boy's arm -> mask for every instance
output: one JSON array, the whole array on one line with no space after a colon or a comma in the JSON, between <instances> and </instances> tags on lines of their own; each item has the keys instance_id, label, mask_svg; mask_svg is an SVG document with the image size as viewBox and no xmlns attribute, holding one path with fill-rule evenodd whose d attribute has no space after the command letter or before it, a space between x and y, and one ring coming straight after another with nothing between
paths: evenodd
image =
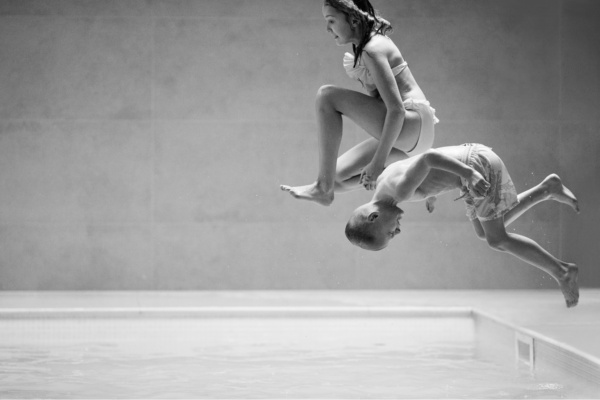
<instances>
[{"instance_id":1,"label":"boy's arm","mask_svg":"<svg viewBox=\"0 0 600 400\"><path fill-rule=\"evenodd\" d=\"M446 155L439 151L434 150L430 152L427 158L428 162L432 168L443 170L454 174L466 180L469 184L469 188L472 189L475 194L482 197L486 195L489 189L490 185L480 173L474 169L452 157Z\"/></svg>"},{"instance_id":2,"label":"boy's arm","mask_svg":"<svg viewBox=\"0 0 600 400\"><path fill-rule=\"evenodd\" d=\"M408 166L402 173L398 180L395 182L395 190L394 197L398 202L409 201L414 195L416 191L427 177L431 169L431 165L426 159L431 150L412 158L412 162ZM387 168L391 168L394 164L393 164Z\"/></svg>"},{"instance_id":3,"label":"boy's arm","mask_svg":"<svg viewBox=\"0 0 600 400\"><path fill-rule=\"evenodd\" d=\"M489 188L489 184L479 172L457 160L433 149L431 149L413 159L415 160L408 167L398 183L396 193L399 202L409 200L427 177L431 169L438 169L446 171L458 176L468 181L476 194L480 196L484 196Z\"/></svg>"}]
</instances>

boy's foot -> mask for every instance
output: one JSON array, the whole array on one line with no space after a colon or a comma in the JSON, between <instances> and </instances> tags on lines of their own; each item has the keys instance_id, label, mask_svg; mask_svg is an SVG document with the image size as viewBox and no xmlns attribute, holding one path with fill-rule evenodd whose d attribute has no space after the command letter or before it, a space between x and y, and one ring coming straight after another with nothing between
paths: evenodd
<instances>
[{"instance_id":1,"label":"boy's foot","mask_svg":"<svg viewBox=\"0 0 600 400\"><path fill-rule=\"evenodd\" d=\"M577 198L574 195L568 188L563 185L561 180L559 176L555 174L550 174L552 175L547 176L542 183L546 188L549 194L550 198L562 203L566 204L570 206L578 213L580 212Z\"/></svg>"},{"instance_id":2,"label":"boy's foot","mask_svg":"<svg viewBox=\"0 0 600 400\"><path fill-rule=\"evenodd\" d=\"M293 187L285 185L281 185L280 188L281 190L289 192L294 198L306 200L313 201L325 206L329 206L333 202L334 196L333 190L326 192L320 189L316 182L310 185Z\"/></svg>"},{"instance_id":3,"label":"boy's foot","mask_svg":"<svg viewBox=\"0 0 600 400\"><path fill-rule=\"evenodd\" d=\"M578 275L578 267L574 264L569 264L567 267L567 271L565 274L558 282L565 299L567 307L570 308L576 306L578 302L579 296L579 289L577 281Z\"/></svg>"}]
</instances>

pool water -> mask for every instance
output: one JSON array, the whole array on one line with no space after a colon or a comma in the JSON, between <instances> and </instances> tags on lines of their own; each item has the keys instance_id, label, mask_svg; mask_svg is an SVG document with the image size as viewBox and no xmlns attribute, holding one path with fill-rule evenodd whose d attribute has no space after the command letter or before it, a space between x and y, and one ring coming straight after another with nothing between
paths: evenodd
<instances>
[{"instance_id":1,"label":"pool water","mask_svg":"<svg viewBox=\"0 0 600 400\"><path fill-rule=\"evenodd\" d=\"M482 355L477 346L472 320L468 318L358 318L146 318L12 319L0 320L0 397L21 398L589 398L597 395L558 375L534 373L525 368L517 368L514 363L503 365Z\"/></svg>"}]
</instances>

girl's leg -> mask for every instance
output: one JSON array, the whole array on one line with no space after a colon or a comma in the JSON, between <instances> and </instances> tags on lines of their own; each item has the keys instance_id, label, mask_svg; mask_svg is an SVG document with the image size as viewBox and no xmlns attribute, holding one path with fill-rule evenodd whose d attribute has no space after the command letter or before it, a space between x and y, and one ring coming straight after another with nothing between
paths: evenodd
<instances>
[{"instance_id":1,"label":"girl's leg","mask_svg":"<svg viewBox=\"0 0 600 400\"><path fill-rule=\"evenodd\" d=\"M316 109L318 124L319 148L319 170L316 182L310 185L295 187L282 185L281 189L290 192L294 197L314 201L324 205L329 205L333 201L338 153L342 135L342 115L346 116L375 138L380 138L387 111L385 105L382 100L354 91L333 86L325 86L320 88L317 96ZM411 149L418 140L420 128L420 118L417 112L407 110L403 127L395 146L400 149Z\"/></svg>"},{"instance_id":2,"label":"girl's leg","mask_svg":"<svg viewBox=\"0 0 600 400\"><path fill-rule=\"evenodd\" d=\"M337 164L334 191L336 193L341 193L355 190L363 188L359 183L360 174L362 170L372 159L379 144L378 140L374 138L370 138L352 148L337 158ZM404 152L393 147L386 162L386 166L394 162L408 158L405 152Z\"/></svg>"},{"instance_id":3,"label":"girl's leg","mask_svg":"<svg viewBox=\"0 0 600 400\"><path fill-rule=\"evenodd\" d=\"M487 241L490 247L499 251L505 251L534 266L546 272L550 275L558 282L566 301L568 307L572 307L576 305L578 301L579 293L577 282L578 269L576 265L562 261L554 257L534 241L521 235L506 232L504 218L499 218L489 221L480 221Z\"/></svg>"}]
</instances>

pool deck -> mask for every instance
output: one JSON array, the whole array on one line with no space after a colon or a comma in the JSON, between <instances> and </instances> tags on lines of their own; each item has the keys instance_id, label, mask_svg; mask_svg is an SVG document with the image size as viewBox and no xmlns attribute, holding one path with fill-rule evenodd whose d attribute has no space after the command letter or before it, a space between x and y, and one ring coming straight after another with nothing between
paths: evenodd
<instances>
[{"instance_id":1,"label":"pool deck","mask_svg":"<svg viewBox=\"0 0 600 400\"><path fill-rule=\"evenodd\" d=\"M0 291L0 312L75 309L88 310L114 308L133 310L151 308L188 308L221 307L225 308L248 307L326 307L330 308L369 307L465 307L480 311L516 326L536 333L596 358L600 358L600 289L581 289L579 306L567 309L559 290L529 290L507 291L502 290L472 291L387 290L383 291L168 291L56 291Z\"/></svg>"}]
</instances>

